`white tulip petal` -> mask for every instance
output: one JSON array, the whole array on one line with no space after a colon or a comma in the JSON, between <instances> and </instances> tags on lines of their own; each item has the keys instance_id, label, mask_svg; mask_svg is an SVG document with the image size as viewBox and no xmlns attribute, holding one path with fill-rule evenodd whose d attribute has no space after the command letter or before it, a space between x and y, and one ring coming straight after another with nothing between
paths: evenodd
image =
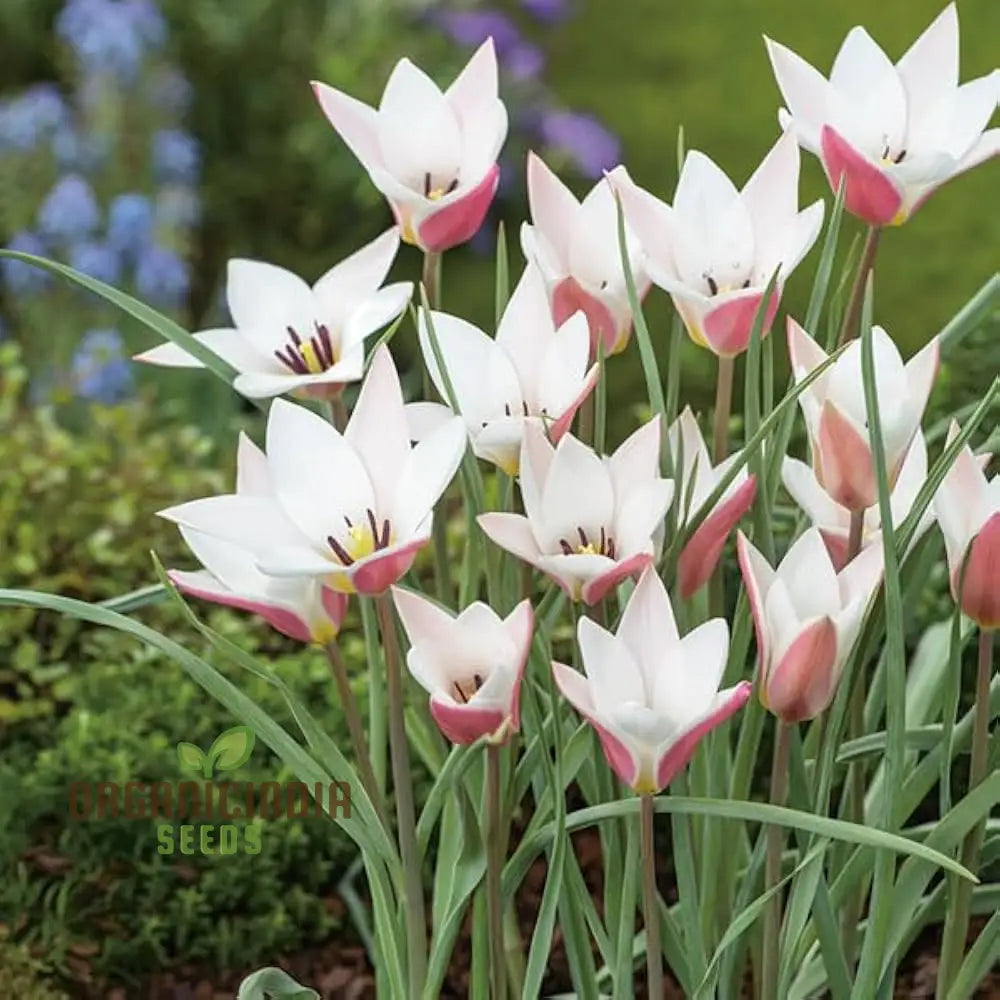
<instances>
[{"instance_id":1,"label":"white tulip petal","mask_svg":"<svg viewBox=\"0 0 1000 1000\"><path fill-rule=\"evenodd\" d=\"M384 168L404 185L415 191L423 191L429 174L431 189L446 188L456 176L461 162L462 141L457 118L437 85L407 58L402 58L396 65L386 85L379 108L378 136Z\"/></svg>"},{"instance_id":2,"label":"white tulip petal","mask_svg":"<svg viewBox=\"0 0 1000 1000\"><path fill-rule=\"evenodd\" d=\"M395 487L391 519L399 537L405 538L414 533L431 512L455 474L464 454L468 438L465 426L459 416L454 418L416 444L401 465L397 464L393 472ZM384 470L387 476L391 470L387 465Z\"/></svg>"},{"instance_id":3,"label":"white tulip petal","mask_svg":"<svg viewBox=\"0 0 1000 1000\"><path fill-rule=\"evenodd\" d=\"M577 634L582 659L596 708L602 716L623 703L631 702L649 706L652 693L647 686L641 667L632 656L630 649L621 639L602 628L589 618L583 618L579 621Z\"/></svg>"},{"instance_id":4,"label":"white tulip petal","mask_svg":"<svg viewBox=\"0 0 1000 1000\"><path fill-rule=\"evenodd\" d=\"M314 82L313 89L325 115L351 151L367 170L381 163L381 153L378 142L378 113L374 108L328 85Z\"/></svg>"},{"instance_id":5,"label":"white tulip petal","mask_svg":"<svg viewBox=\"0 0 1000 1000\"><path fill-rule=\"evenodd\" d=\"M826 78L812 66L791 50L769 38L765 38L768 53L780 91L790 114L789 125L794 129L801 144L814 152L818 151L820 129L827 119L830 86ZM786 122L782 122L782 128L786 127Z\"/></svg>"},{"instance_id":6,"label":"white tulip petal","mask_svg":"<svg viewBox=\"0 0 1000 1000\"><path fill-rule=\"evenodd\" d=\"M498 325L496 341L510 359L516 371L519 382L526 397L533 396L532 390L539 376L538 371L543 355L555 332L544 280L537 266L530 260L513 291Z\"/></svg>"},{"instance_id":7,"label":"white tulip petal","mask_svg":"<svg viewBox=\"0 0 1000 1000\"><path fill-rule=\"evenodd\" d=\"M256 368L266 361L243 333L236 329L227 328L202 331L193 334L195 339L239 372ZM196 359L181 347L173 342L167 342L137 355L134 360L165 367L202 368L202 362Z\"/></svg>"},{"instance_id":8,"label":"white tulip petal","mask_svg":"<svg viewBox=\"0 0 1000 1000\"><path fill-rule=\"evenodd\" d=\"M350 443L320 416L302 407L277 398L271 407L267 428L266 451L274 485L281 506L296 526L314 543L322 544L330 534L340 539L345 530L345 517L358 518L368 509L375 509L375 494L366 467Z\"/></svg>"},{"instance_id":9,"label":"white tulip petal","mask_svg":"<svg viewBox=\"0 0 1000 1000\"><path fill-rule=\"evenodd\" d=\"M268 331L278 340L283 340L286 329L290 326L301 335L311 335L315 319L313 294L308 285L299 277L286 269L259 261L236 258L228 262L226 292L229 311L236 327Z\"/></svg>"},{"instance_id":10,"label":"white tulip petal","mask_svg":"<svg viewBox=\"0 0 1000 1000\"><path fill-rule=\"evenodd\" d=\"M786 587L797 616L801 620L814 618L833 613L840 605L839 592L836 575L827 550L817 529L813 528L803 533L790 548L777 570L777 577Z\"/></svg>"},{"instance_id":11,"label":"white tulip petal","mask_svg":"<svg viewBox=\"0 0 1000 1000\"><path fill-rule=\"evenodd\" d=\"M569 190L536 154L529 152L527 167L528 196L531 216L534 227L551 252L556 268L569 269L570 243L580 204Z\"/></svg>"},{"instance_id":12,"label":"white tulip petal","mask_svg":"<svg viewBox=\"0 0 1000 1000\"><path fill-rule=\"evenodd\" d=\"M646 567L625 607L616 633L619 640L625 644L643 673L645 688L651 697L654 693L657 674L660 668L669 669L678 662L680 640L669 596L663 583L653 567Z\"/></svg>"},{"instance_id":13,"label":"white tulip petal","mask_svg":"<svg viewBox=\"0 0 1000 1000\"><path fill-rule=\"evenodd\" d=\"M578 528L588 533L611 524L615 508L615 496L611 481L602 461L592 450L571 435L566 435L557 446L541 495L542 530L544 539L543 550L558 552L561 540L566 540L574 549L579 543Z\"/></svg>"},{"instance_id":14,"label":"white tulip petal","mask_svg":"<svg viewBox=\"0 0 1000 1000\"><path fill-rule=\"evenodd\" d=\"M819 483L811 467L804 462L788 457L782 459L781 477L783 485L792 498L805 512L813 525L823 529L841 532L849 530L850 522L850 512L831 498Z\"/></svg>"},{"instance_id":15,"label":"white tulip petal","mask_svg":"<svg viewBox=\"0 0 1000 1000\"><path fill-rule=\"evenodd\" d=\"M238 438L236 491L238 495L249 496L273 496L273 488L270 477L270 472L265 453L249 437L245 432L241 431Z\"/></svg>"}]
</instances>

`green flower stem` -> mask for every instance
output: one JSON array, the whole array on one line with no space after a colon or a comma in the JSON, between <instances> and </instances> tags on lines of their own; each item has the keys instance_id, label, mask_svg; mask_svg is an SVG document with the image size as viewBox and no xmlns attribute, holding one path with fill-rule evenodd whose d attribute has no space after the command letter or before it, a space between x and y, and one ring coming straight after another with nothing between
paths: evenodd
<instances>
[{"instance_id":1,"label":"green flower stem","mask_svg":"<svg viewBox=\"0 0 1000 1000\"><path fill-rule=\"evenodd\" d=\"M448 546L447 541L447 521L442 508L432 520L432 539L434 555L436 596L440 603L448 605L450 599ZM421 281L424 288L428 307L433 310L439 310L441 305L442 254L437 252L425 251L424 255ZM422 368L422 395L425 400L432 400L432 388L427 367Z\"/></svg>"},{"instance_id":2,"label":"green flower stem","mask_svg":"<svg viewBox=\"0 0 1000 1000\"><path fill-rule=\"evenodd\" d=\"M654 797L650 795L641 795L640 803L643 914L646 941L647 997L660 999L663 995L662 951L660 941L658 897L656 882L656 866L654 836Z\"/></svg>"},{"instance_id":3,"label":"green flower stem","mask_svg":"<svg viewBox=\"0 0 1000 1000\"><path fill-rule=\"evenodd\" d=\"M374 771L357 701L351 688L345 664L338 645L333 641L324 646L349 730L355 757L363 786L379 818L387 830L391 829L382 795Z\"/></svg>"},{"instance_id":4,"label":"green flower stem","mask_svg":"<svg viewBox=\"0 0 1000 1000\"><path fill-rule=\"evenodd\" d=\"M411 769L404 717L404 696L401 658L395 624L395 616L391 598L387 591L375 599L385 657L391 763L395 796L399 844L404 872L401 903L404 914L407 938L409 987L412 1000L419 1000L425 979L427 955L427 941L420 854L417 840Z\"/></svg>"},{"instance_id":5,"label":"green flower stem","mask_svg":"<svg viewBox=\"0 0 1000 1000\"><path fill-rule=\"evenodd\" d=\"M761 998L777 997L779 965L779 943L782 919L782 906L780 893L776 893L768 902L765 915L761 985ZM770 790L770 802L776 806L783 806L787 790L787 781L792 728L790 724L776 719L775 743L773 755ZM771 825L767 830L765 872L765 891L770 890L780 881L784 834L781 826Z\"/></svg>"},{"instance_id":6,"label":"green flower stem","mask_svg":"<svg viewBox=\"0 0 1000 1000\"><path fill-rule=\"evenodd\" d=\"M995 630L981 628L979 635L977 675L972 737L969 791L975 788L987 777L990 712L990 678L994 648ZM972 883L949 875L949 904L945 921L936 997L948 996L962 959L969 924ZM960 858L961 863L972 872L977 872L987 816L971 829L963 843Z\"/></svg>"},{"instance_id":7,"label":"green flower stem","mask_svg":"<svg viewBox=\"0 0 1000 1000\"><path fill-rule=\"evenodd\" d=\"M501 898L501 879L505 850L505 838L501 813L500 747L491 744L486 747L486 832L487 854L487 892L488 906L491 992L494 1000L506 1000L504 929Z\"/></svg>"},{"instance_id":8,"label":"green flower stem","mask_svg":"<svg viewBox=\"0 0 1000 1000\"><path fill-rule=\"evenodd\" d=\"M861 881L842 912L841 937L845 957L850 967L854 965L858 922L862 911L865 881ZM864 733L864 714L866 695L863 665L859 662L848 706L848 740L859 739ZM851 822L864 823L865 777L864 759L860 758L850 765L848 792L848 818ZM864 512L851 512L846 563L852 562L862 548L864 521Z\"/></svg>"},{"instance_id":9,"label":"green flower stem","mask_svg":"<svg viewBox=\"0 0 1000 1000\"><path fill-rule=\"evenodd\" d=\"M850 340L858 336L858 327L868 274L872 271L876 257L882 228L875 226L869 226L862 253L852 287L849 300L838 336L837 347L841 347Z\"/></svg>"},{"instance_id":10,"label":"green flower stem","mask_svg":"<svg viewBox=\"0 0 1000 1000\"><path fill-rule=\"evenodd\" d=\"M732 403L735 360L731 357L720 357L718 359L716 394L713 431L713 464L717 464L727 457L728 445L728 434Z\"/></svg>"}]
</instances>

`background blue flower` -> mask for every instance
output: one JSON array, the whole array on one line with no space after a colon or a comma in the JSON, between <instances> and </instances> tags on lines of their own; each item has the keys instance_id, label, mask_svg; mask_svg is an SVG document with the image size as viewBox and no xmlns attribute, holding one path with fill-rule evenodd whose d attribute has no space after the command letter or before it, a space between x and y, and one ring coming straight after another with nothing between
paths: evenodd
<instances>
[{"instance_id":1,"label":"background blue flower","mask_svg":"<svg viewBox=\"0 0 1000 1000\"><path fill-rule=\"evenodd\" d=\"M98 227L100 220L100 211L91 185L80 174L69 174L60 179L52 189L40 208L38 216L38 228L42 236L54 242L74 242L86 238Z\"/></svg>"},{"instance_id":2,"label":"background blue flower","mask_svg":"<svg viewBox=\"0 0 1000 1000\"><path fill-rule=\"evenodd\" d=\"M93 241L86 241L75 246L70 253L70 265L75 269L89 276L110 284L115 284L121 279L122 265L120 254L110 244Z\"/></svg>"},{"instance_id":3,"label":"background blue flower","mask_svg":"<svg viewBox=\"0 0 1000 1000\"><path fill-rule=\"evenodd\" d=\"M81 399L108 404L117 403L128 397L132 389L133 377L131 363L124 355L124 344L121 334L116 329L96 329L85 332L71 362L71 380L76 393Z\"/></svg>"},{"instance_id":4,"label":"background blue flower","mask_svg":"<svg viewBox=\"0 0 1000 1000\"><path fill-rule=\"evenodd\" d=\"M154 174L159 182L169 182L192 183L197 180L200 167L200 150L197 140L187 132L179 129L165 129L154 133L152 149Z\"/></svg>"},{"instance_id":5,"label":"background blue flower","mask_svg":"<svg viewBox=\"0 0 1000 1000\"><path fill-rule=\"evenodd\" d=\"M28 296L44 290L51 283L51 277L48 272L24 262L3 257L0 261L0 276L6 289L13 295ZM22 231L14 236L6 245L6 249L46 257L48 249L39 236L30 231Z\"/></svg>"},{"instance_id":6,"label":"background blue flower","mask_svg":"<svg viewBox=\"0 0 1000 1000\"><path fill-rule=\"evenodd\" d=\"M166 308L176 308L183 302L188 292L190 281L189 269L185 261L173 251L155 244L145 248L140 254L135 275L135 281L139 296L154 306Z\"/></svg>"},{"instance_id":7,"label":"background blue flower","mask_svg":"<svg viewBox=\"0 0 1000 1000\"><path fill-rule=\"evenodd\" d=\"M109 206L107 236L109 244L121 253L134 257L138 255L141 248L150 241L153 229L153 205L145 195L133 191L116 196Z\"/></svg>"}]
</instances>

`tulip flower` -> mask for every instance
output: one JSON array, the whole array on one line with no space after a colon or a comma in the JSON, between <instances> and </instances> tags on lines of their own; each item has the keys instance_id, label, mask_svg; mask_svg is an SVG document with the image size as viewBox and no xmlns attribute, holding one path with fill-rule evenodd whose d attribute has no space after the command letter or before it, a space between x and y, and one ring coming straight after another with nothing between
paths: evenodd
<instances>
[{"instance_id":1,"label":"tulip flower","mask_svg":"<svg viewBox=\"0 0 1000 1000\"><path fill-rule=\"evenodd\" d=\"M316 579L281 579L265 575L257 568L252 552L235 542L221 539L181 526L180 534L204 568L196 571L168 570L167 575L179 591L211 602L252 612L260 616L278 631L298 641L325 644L335 639L346 611L348 596L326 588ZM273 499L274 491L264 453L242 432L239 439L237 462L237 496Z\"/></svg>"},{"instance_id":2,"label":"tulip flower","mask_svg":"<svg viewBox=\"0 0 1000 1000\"><path fill-rule=\"evenodd\" d=\"M738 558L754 619L759 659L759 694L763 705L784 721L794 723L815 717L830 704L848 655L861 626L866 607L883 574L882 546L874 544L864 549L838 574L817 528L809 528L793 545L775 570L740 531L737 537Z\"/></svg>"},{"instance_id":3,"label":"tulip flower","mask_svg":"<svg viewBox=\"0 0 1000 1000\"><path fill-rule=\"evenodd\" d=\"M745 467L738 472L717 503L708 512L681 552L678 564L678 576L682 598L688 599L711 578L729 534L752 504L756 490L756 477L748 474ZM679 526L683 526L700 513L704 504L737 459L735 454L713 468L706 444L690 407L686 407L668 431L668 445L676 468L680 464L676 495L684 506L678 519Z\"/></svg>"},{"instance_id":4,"label":"tulip flower","mask_svg":"<svg viewBox=\"0 0 1000 1000\"><path fill-rule=\"evenodd\" d=\"M384 345L377 351L344 434L310 410L279 399L271 405L267 428L267 461L275 498L232 495L193 501L161 512L161 516L204 533L242 544L253 551L258 569L267 574L282 577L316 577L340 593L380 594L409 570L418 550L430 540L433 507L454 475L465 449L466 434L460 418L453 417L411 449L399 379L389 351Z\"/></svg>"},{"instance_id":5,"label":"tulip flower","mask_svg":"<svg viewBox=\"0 0 1000 1000\"><path fill-rule=\"evenodd\" d=\"M507 134L508 114L498 95L497 63L492 39L486 40L444 94L425 73L404 57L398 62L390 75L377 110L325 84L313 82L313 88L324 114L389 202L405 241L427 251L440 252L469 240L479 230L497 189L499 177L498 155Z\"/></svg>"},{"instance_id":6,"label":"tulip flower","mask_svg":"<svg viewBox=\"0 0 1000 1000\"><path fill-rule=\"evenodd\" d=\"M364 371L364 339L399 316L412 296L412 282L400 282L381 287L396 255L400 238L393 228L330 269L312 288L299 277L280 267L252 260L236 259L228 263L226 296L234 328L206 330L193 336L238 371L233 387L248 398L264 398L292 392L316 398L331 398L347 383L361 379ZM173 343L166 343L136 356L136 360L172 367L201 367L201 362Z\"/></svg>"},{"instance_id":7,"label":"tulip flower","mask_svg":"<svg viewBox=\"0 0 1000 1000\"><path fill-rule=\"evenodd\" d=\"M729 639L727 622L720 617L707 621L683 637L679 635L667 591L653 567L646 567L626 606L616 633L610 633L589 618L580 618L577 634L585 675L556 661L551 666L560 691L597 732L609 765L618 777L638 794L655 794L663 790L688 762L702 737L745 705L752 688L747 680L723 691L718 690L727 659Z\"/></svg>"},{"instance_id":8,"label":"tulip flower","mask_svg":"<svg viewBox=\"0 0 1000 1000\"><path fill-rule=\"evenodd\" d=\"M535 153L529 153L527 172L528 194L532 223L522 225L521 242L525 258L538 266L545 279L555 323L561 326L575 311L583 311L589 324L592 358L597 358L597 342L602 341L606 357L625 349L631 330L632 318L619 244L617 207L613 191L605 178L597 182L581 203ZM644 269L641 249L631 229L626 228L626 242L629 264L640 300L648 289L649 282ZM623 168L615 168L608 177L615 178Z\"/></svg>"},{"instance_id":9,"label":"tulip flower","mask_svg":"<svg viewBox=\"0 0 1000 1000\"><path fill-rule=\"evenodd\" d=\"M430 713L445 736L455 744L468 744L484 737L492 743L504 743L519 727L519 691L532 639L533 611L529 600L522 600L504 620L482 602L473 603L456 616L421 595L394 586L391 593L411 646L406 661L413 678L428 692Z\"/></svg>"},{"instance_id":10,"label":"tulip flower","mask_svg":"<svg viewBox=\"0 0 1000 1000\"><path fill-rule=\"evenodd\" d=\"M1000 474L988 481L983 468L991 456L974 456L970 448L965 446L944 478L935 500L938 521L945 541L952 593L966 615L984 630L1000 628ZM958 426L953 421L948 438L949 445L958 433Z\"/></svg>"},{"instance_id":11,"label":"tulip flower","mask_svg":"<svg viewBox=\"0 0 1000 1000\"><path fill-rule=\"evenodd\" d=\"M861 512L876 504L878 495L862 375L861 341L852 341L834 364L799 396L812 450L814 471L821 487L833 500L850 511ZM895 485L904 459L919 428L938 367L939 349L936 337L904 365L895 344L880 326L871 331L876 395L879 402L881 429L890 487ZM829 357L798 323L788 317L789 354L794 377L800 381Z\"/></svg>"},{"instance_id":12,"label":"tulip flower","mask_svg":"<svg viewBox=\"0 0 1000 1000\"><path fill-rule=\"evenodd\" d=\"M458 406L467 427L475 454L512 475L517 475L523 426L529 421L547 429L551 440L556 444L569 427L576 412L595 384L599 373L597 364L588 369L589 340L586 317L576 312L557 329L550 314L543 281L535 266L528 264L501 319L495 340L465 320L441 312L431 312L434 333ZM413 438L419 441L430 427L451 416L450 408L432 403L413 403L407 407ZM424 362L440 395L448 399L447 385L438 366L425 313L420 310L419 335Z\"/></svg>"},{"instance_id":13,"label":"tulip flower","mask_svg":"<svg viewBox=\"0 0 1000 1000\"><path fill-rule=\"evenodd\" d=\"M773 274L777 273L777 281L765 312L762 336L768 332L778 307L785 280L817 240L825 211L821 200L798 212L799 151L793 135L785 134L779 139L740 192L723 171L701 152L691 151L685 156L672 208L635 184L624 169L611 179L622 200L623 209L646 254L646 268L653 282L670 293L691 338L720 357L734 357L748 348L754 322Z\"/></svg>"},{"instance_id":14,"label":"tulip flower","mask_svg":"<svg viewBox=\"0 0 1000 1000\"><path fill-rule=\"evenodd\" d=\"M566 434L554 448L540 428L531 423L525 424L520 457L520 486L526 515L490 512L479 516L479 525L494 542L553 578L572 599L594 604L622 580L637 574L654 559L653 535L673 497L674 483L659 476L660 418L655 417L626 440L610 458L602 458L572 435Z\"/></svg>"},{"instance_id":15,"label":"tulip flower","mask_svg":"<svg viewBox=\"0 0 1000 1000\"><path fill-rule=\"evenodd\" d=\"M837 572L847 564L850 529L851 512L829 496L820 484L814 471L804 462L786 456L782 461L781 477L786 490L819 530ZM893 526L898 529L910 512L918 494L927 477L928 463L926 444L922 433L918 431L903 461L890 498ZM861 545L877 544L881 537L880 515L877 504L864 511L862 526ZM925 511L918 524L911 546L928 530L935 518L932 504Z\"/></svg>"},{"instance_id":16,"label":"tulip flower","mask_svg":"<svg viewBox=\"0 0 1000 1000\"><path fill-rule=\"evenodd\" d=\"M786 106L778 112L781 124L794 130L801 145L818 156L834 191L844 180L846 209L873 226L902 225L939 185L1000 152L1000 129L986 129L1000 98L1000 72L996 71L959 86L959 23L954 2L941 13L895 65L862 27L854 27L847 35L834 62L829 80L788 48L766 39L770 60Z\"/></svg>"}]
</instances>

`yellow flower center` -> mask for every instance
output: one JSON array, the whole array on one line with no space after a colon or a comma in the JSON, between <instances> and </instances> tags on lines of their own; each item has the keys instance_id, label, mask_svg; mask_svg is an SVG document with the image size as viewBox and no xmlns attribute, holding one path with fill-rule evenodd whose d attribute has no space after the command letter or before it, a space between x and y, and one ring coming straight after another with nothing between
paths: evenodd
<instances>
[{"instance_id":1,"label":"yellow flower center","mask_svg":"<svg viewBox=\"0 0 1000 1000\"><path fill-rule=\"evenodd\" d=\"M315 334L307 340L303 339L295 329L290 326L286 328L288 339L283 349L274 351L274 356L295 374L319 374L334 366L338 360L337 347L327 325L316 323Z\"/></svg>"},{"instance_id":2,"label":"yellow flower center","mask_svg":"<svg viewBox=\"0 0 1000 1000\"><path fill-rule=\"evenodd\" d=\"M572 544L565 539L560 539L559 544L563 555L581 554L588 555L601 555L616 560L616 547L614 539L606 533L606 529L602 526L597 540L591 540L583 528L578 526L576 530L579 541Z\"/></svg>"},{"instance_id":3,"label":"yellow flower center","mask_svg":"<svg viewBox=\"0 0 1000 1000\"><path fill-rule=\"evenodd\" d=\"M389 519L384 519L380 525L372 509L366 509L366 521L355 524L346 515L344 518L347 529L346 534L339 539L332 535L327 536L327 542L342 567L348 567L380 550L387 548L392 544L393 535ZM342 593L355 593L355 588L348 573L341 571L334 571L328 579L328 586Z\"/></svg>"}]
</instances>

